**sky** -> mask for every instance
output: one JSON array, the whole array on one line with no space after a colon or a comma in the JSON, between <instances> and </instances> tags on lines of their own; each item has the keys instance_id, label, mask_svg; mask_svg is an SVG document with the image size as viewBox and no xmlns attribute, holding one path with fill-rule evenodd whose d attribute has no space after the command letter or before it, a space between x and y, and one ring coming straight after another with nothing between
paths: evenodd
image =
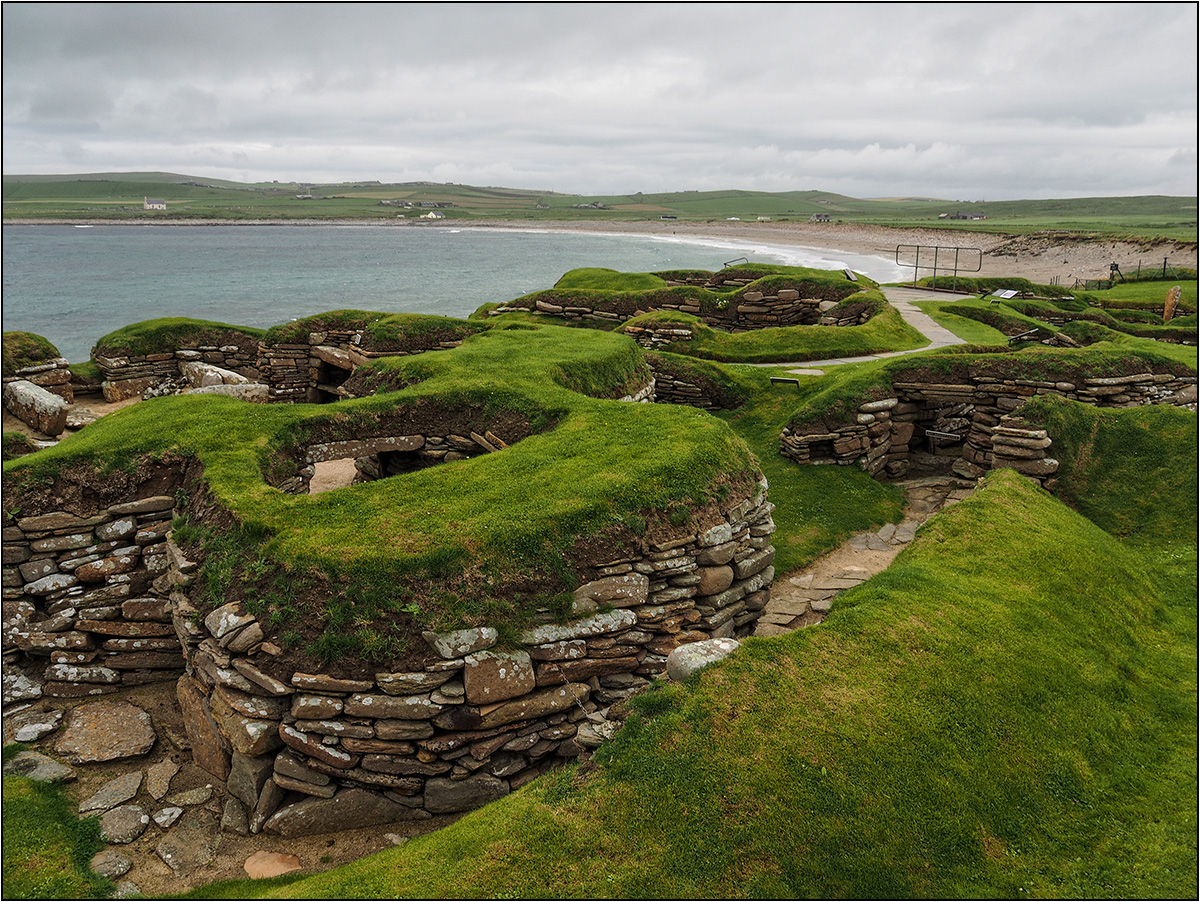
<instances>
[{"instance_id":1,"label":"sky","mask_svg":"<svg viewBox=\"0 0 1200 902\"><path fill-rule=\"evenodd\" d=\"M84 4L3 3L3 172L7 174L161 171L253 182L432 181L598 195L690 190L824 190L860 197L920 196L972 200L1197 193L1197 3L909 3L417 4L272 3Z\"/></svg>"}]
</instances>

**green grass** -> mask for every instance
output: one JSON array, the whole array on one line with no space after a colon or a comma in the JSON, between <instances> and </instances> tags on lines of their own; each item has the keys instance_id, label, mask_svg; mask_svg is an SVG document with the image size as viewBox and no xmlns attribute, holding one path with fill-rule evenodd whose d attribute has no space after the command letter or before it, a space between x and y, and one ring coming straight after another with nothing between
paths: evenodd
<instances>
[{"instance_id":1,"label":"green grass","mask_svg":"<svg viewBox=\"0 0 1200 902\"><path fill-rule=\"evenodd\" d=\"M665 287L665 281L657 275L649 273L622 273L611 269L595 268L582 268L569 271L555 283L555 288L560 290L591 289L632 291L657 289Z\"/></svg>"},{"instance_id":2,"label":"green grass","mask_svg":"<svg viewBox=\"0 0 1200 902\"><path fill-rule=\"evenodd\" d=\"M93 349L93 354L109 357L136 356L168 352L183 348L194 347L218 341L232 332L260 339L265 334L263 330L253 328L182 317L171 317L144 321L125 326L100 338Z\"/></svg>"},{"instance_id":3,"label":"green grass","mask_svg":"<svg viewBox=\"0 0 1200 902\"><path fill-rule=\"evenodd\" d=\"M12 376L20 369L49 362L61 356L57 348L45 338L34 333L16 331L2 333L2 368L4 377Z\"/></svg>"},{"instance_id":4,"label":"green grass","mask_svg":"<svg viewBox=\"0 0 1200 902\"><path fill-rule=\"evenodd\" d=\"M3 776L3 896L7 899L78 899L105 898L112 892L112 883L90 871L89 859L103 848L98 818L76 818L73 804L59 785L34 781L18 776ZM23 748L16 745L5 746L4 758L6 762Z\"/></svg>"},{"instance_id":5,"label":"green grass","mask_svg":"<svg viewBox=\"0 0 1200 902\"><path fill-rule=\"evenodd\" d=\"M1196 824L1195 558L1167 574L1122 542L1011 471L996 471L977 494L933 519L887 572L843 595L825 625L772 640L749 640L734 656L683 685L662 687L637 699L635 716L597 756L600 769L560 771L429 836L336 870L298 881L266 897L573 897L610 898L788 897L1195 897ZM1163 504L1193 503L1165 489ZM1195 432L1185 456L1195 470ZM255 891L245 882L223 890Z\"/></svg>"},{"instance_id":6,"label":"green grass","mask_svg":"<svg viewBox=\"0 0 1200 902\"><path fill-rule=\"evenodd\" d=\"M956 313L954 309L957 302L931 301L913 302L917 308L928 315L939 325L947 329L964 341L979 346L1003 346L1007 344L1007 336L1000 329L976 319Z\"/></svg>"}]
</instances>

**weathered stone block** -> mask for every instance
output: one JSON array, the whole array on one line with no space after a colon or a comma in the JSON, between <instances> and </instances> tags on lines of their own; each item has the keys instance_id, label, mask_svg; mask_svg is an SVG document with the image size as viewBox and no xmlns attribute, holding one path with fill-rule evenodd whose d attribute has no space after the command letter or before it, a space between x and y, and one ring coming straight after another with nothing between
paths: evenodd
<instances>
[{"instance_id":1,"label":"weathered stone block","mask_svg":"<svg viewBox=\"0 0 1200 902\"><path fill-rule=\"evenodd\" d=\"M190 677L184 676L177 682L177 694L186 732L192 747L193 760L197 766L221 780L227 779L230 769L230 749L211 718L207 700L200 686Z\"/></svg>"},{"instance_id":2,"label":"weathered stone block","mask_svg":"<svg viewBox=\"0 0 1200 902\"><path fill-rule=\"evenodd\" d=\"M475 775L463 780L455 780L444 778L433 778L427 781L425 787L425 808L433 814L445 814L474 809L504 796L509 793L509 784L504 780L488 775Z\"/></svg>"},{"instance_id":3,"label":"weathered stone block","mask_svg":"<svg viewBox=\"0 0 1200 902\"><path fill-rule=\"evenodd\" d=\"M529 692L536 686L535 674L530 657L527 652L500 652L484 651L467 656L464 663L463 678L467 701L472 704L487 704L507 700Z\"/></svg>"},{"instance_id":4,"label":"weathered stone block","mask_svg":"<svg viewBox=\"0 0 1200 902\"><path fill-rule=\"evenodd\" d=\"M3 405L8 411L38 432L48 436L56 436L62 433L66 427L67 403L63 398L27 380L17 380L3 385Z\"/></svg>"}]
</instances>

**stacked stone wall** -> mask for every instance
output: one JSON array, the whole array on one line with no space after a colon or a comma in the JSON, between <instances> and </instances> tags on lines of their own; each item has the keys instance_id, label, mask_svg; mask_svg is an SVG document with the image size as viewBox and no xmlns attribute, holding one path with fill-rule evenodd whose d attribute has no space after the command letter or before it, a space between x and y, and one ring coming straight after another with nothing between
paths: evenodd
<instances>
[{"instance_id":1,"label":"stacked stone wall","mask_svg":"<svg viewBox=\"0 0 1200 902\"><path fill-rule=\"evenodd\" d=\"M516 312L574 320L589 320L613 323L621 323L654 310L671 310L697 316L709 326L734 333L784 326L803 325L854 326L866 322L876 311L869 305L837 312L838 302L826 299L803 298L797 289L780 289L769 295L759 291L748 291L729 301L729 307L705 314L700 305L685 302L677 304L663 303L623 313L608 311L587 303L582 296L575 305L562 305L536 298L532 309L524 306L502 305L488 312L493 316ZM646 347L652 347L656 337L666 337L670 328L680 328L678 324L647 326Z\"/></svg>"},{"instance_id":2,"label":"stacked stone wall","mask_svg":"<svg viewBox=\"0 0 1200 902\"><path fill-rule=\"evenodd\" d=\"M327 330L310 332L306 342L263 344L258 350L258 368L268 388L271 401L290 402L318 402L347 396L341 389L342 384L355 368L379 357L407 356L431 351L451 349L462 344L461 340L438 341L431 335L426 347L411 347L406 350L385 350L371 349L361 330Z\"/></svg>"},{"instance_id":3,"label":"stacked stone wall","mask_svg":"<svg viewBox=\"0 0 1200 902\"><path fill-rule=\"evenodd\" d=\"M597 746L616 731L607 709L638 691L665 670L668 654L677 647L712 638L748 636L767 603L773 577L772 510L763 481L749 497L730 499L720 513L697 514L691 527L678 527L668 539L630 544L628 552L583 570L573 596L569 623L556 623L548 610L509 647L499 647L497 630L485 627L422 636L429 650L421 664L399 673L364 667L351 676L293 671L284 664L264 625L235 602L209 611L199 603L199 561L189 560L169 537L174 498L165 494L108 505L96 514L57 512L13 519L4 532L4 644L6 701L38 697L71 699L110 693L151 681L173 680L195 762L220 780L244 809L252 830L290 836L462 812L511 792L548 768Z\"/></svg>"},{"instance_id":4,"label":"stacked stone wall","mask_svg":"<svg viewBox=\"0 0 1200 902\"><path fill-rule=\"evenodd\" d=\"M47 362L18 369L12 375L3 377L3 383L7 385L13 382L26 381L35 385L50 393L55 394L69 404L74 401L74 389L68 361L60 357Z\"/></svg>"},{"instance_id":5,"label":"stacked stone wall","mask_svg":"<svg viewBox=\"0 0 1200 902\"><path fill-rule=\"evenodd\" d=\"M665 669L667 656L677 646L711 638L749 635L767 602L773 577L772 510L763 486L757 495L730 505L723 516L686 534L590 568L574 593L571 623L546 622L522 632L515 647L499 648L497 631L486 627L424 636L430 651L423 668L406 672L365 671L351 680L318 673L279 674L269 661L282 650L264 638L263 626L233 603L201 616L187 594L198 565L174 553L176 591L170 597L175 626L190 663L177 688L196 762L224 781L248 809L251 829L290 835L336 829L343 811L372 824L468 810L510 792L553 765L596 746L616 729L604 715L608 707L643 688Z\"/></svg>"},{"instance_id":6,"label":"stacked stone wall","mask_svg":"<svg viewBox=\"0 0 1200 902\"><path fill-rule=\"evenodd\" d=\"M132 685L177 678L185 664L169 611L168 542L174 502L170 496L157 496L111 505L88 517L62 511L21 518L3 529L3 649L5 666L23 664L44 686L37 694L62 698L104 695Z\"/></svg>"},{"instance_id":7,"label":"stacked stone wall","mask_svg":"<svg viewBox=\"0 0 1200 902\"><path fill-rule=\"evenodd\" d=\"M105 400L111 403L134 397L142 397L150 390L159 390L161 386L175 387L183 382L183 366L192 362L200 362L214 365L239 374L256 383L260 377L258 366L259 351L257 339L239 332L230 332L221 337L224 343L185 346L172 351L145 355L107 356L93 353L93 357L102 375L101 387Z\"/></svg>"},{"instance_id":8,"label":"stacked stone wall","mask_svg":"<svg viewBox=\"0 0 1200 902\"><path fill-rule=\"evenodd\" d=\"M6 410L36 431L48 436L57 436L67 427L68 407L74 400L74 389L68 362L65 358L57 358L51 361L22 368L3 378L3 403Z\"/></svg>"},{"instance_id":9,"label":"stacked stone wall","mask_svg":"<svg viewBox=\"0 0 1200 902\"><path fill-rule=\"evenodd\" d=\"M961 445L960 457L953 463L953 472L972 479L995 467L1008 466L1043 481L1057 473L1058 463L1048 453L1050 442L1046 435L1034 436L1005 432L1009 416L1031 397L1050 394L1101 407L1125 407L1163 403L1195 408L1197 400L1197 377L1147 372L1115 377L1079 377L1074 381L1046 381L997 378L984 374L959 383L893 382L894 396L860 404L854 423L785 428L781 436L781 454L801 464L855 465L874 476L901 478L909 471L910 457L926 437L931 444ZM1005 446L998 458L997 445ZM1022 437L1026 443L1008 440Z\"/></svg>"}]
</instances>

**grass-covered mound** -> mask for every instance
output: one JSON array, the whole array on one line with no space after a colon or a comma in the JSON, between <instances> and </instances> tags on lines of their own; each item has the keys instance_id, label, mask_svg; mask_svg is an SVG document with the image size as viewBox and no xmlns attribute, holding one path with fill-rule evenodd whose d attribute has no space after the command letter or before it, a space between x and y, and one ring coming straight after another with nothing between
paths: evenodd
<instances>
[{"instance_id":1,"label":"grass-covered mound","mask_svg":"<svg viewBox=\"0 0 1200 902\"><path fill-rule=\"evenodd\" d=\"M48 339L34 333L18 331L2 333L2 370L5 377L15 375L18 370L51 362L61 356L57 348Z\"/></svg>"},{"instance_id":2,"label":"grass-covered mound","mask_svg":"<svg viewBox=\"0 0 1200 902\"><path fill-rule=\"evenodd\" d=\"M486 328L482 324L446 317L400 313L389 313L354 310L338 310L307 317L272 327L263 334L265 344L308 343L309 333L335 331L363 331L362 351L390 352L415 350L422 351L441 342L457 342Z\"/></svg>"},{"instance_id":3,"label":"grass-covered mound","mask_svg":"<svg viewBox=\"0 0 1200 902\"><path fill-rule=\"evenodd\" d=\"M799 402L788 425L800 426L815 422L842 423L852 421L859 405L864 401L893 396L895 382L920 382L970 384L971 377L986 375L990 380L1019 379L1051 382L1076 381L1085 377L1113 377L1145 372L1195 375L1195 366L1158 350L1169 350L1174 346L1143 343L1136 348L1112 345L1096 346L1084 349L1062 349L1033 345L1017 351L1008 348L962 345L916 355L840 366L820 380L802 384Z\"/></svg>"},{"instance_id":4,"label":"grass-covered mound","mask_svg":"<svg viewBox=\"0 0 1200 902\"><path fill-rule=\"evenodd\" d=\"M635 713L590 766L558 771L436 833L352 864L264 894L292 898L351 897L872 897L1195 897L1196 877L1195 563L1170 573L1017 474L1001 470L989 475L978 493L931 520L889 570L841 597L825 624L773 640L749 640L735 655L683 685L655 689L633 702ZM1167 486L1159 501L1166 512L1195 501ZM204 890L231 898L257 891L241 882ZM1196 469L1195 431L1182 455ZM1092 425L1102 434L1111 420L1101 416Z\"/></svg>"},{"instance_id":5,"label":"grass-covered mound","mask_svg":"<svg viewBox=\"0 0 1200 902\"><path fill-rule=\"evenodd\" d=\"M193 543L209 545L203 578L216 605L237 597L273 612L270 626L297 648L329 659L363 648L381 665L404 651L393 624L442 627L483 623L517 628L572 583L574 565L592 555L619 556L615 543L678 517L679 504L700 507L712 500L753 492L758 469L746 445L721 421L692 408L612 402L630 383L649 376L640 352L627 337L541 325L492 328L468 338L459 349L377 361L376 366L410 374L410 388L328 405L250 405L214 395L154 398L111 415L47 450L4 466L6 511L23 489L49 507L52 493L42 491L64 467L86 467L100 473L137 467L149 458L197 459L214 504L193 492L195 510L227 509L237 526L206 533L211 524L203 517L189 524ZM313 496L284 495L267 482L299 464L297 450L303 443L406 433L397 429L432 412L482 431L499 420L526 425L522 440L497 453Z\"/></svg>"},{"instance_id":6,"label":"grass-covered mound","mask_svg":"<svg viewBox=\"0 0 1200 902\"><path fill-rule=\"evenodd\" d=\"M646 273L625 273L605 268L577 268L566 273L556 282L554 288L562 290L589 289L631 291L656 289L665 287L666 281L658 274Z\"/></svg>"},{"instance_id":7,"label":"grass-covered mound","mask_svg":"<svg viewBox=\"0 0 1200 902\"><path fill-rule=\"evenodd\" d=\"M540 301L563 307L582 307L626 317L670 306L688 305L698 308L702 317L719 317L738 304L746 293L757 292L772 294L781 289L796 289L802 297L841 302L860 291L877 287L876 283L860 275L858 282L851 281L844 273L806 268L755 264L713 273L692 272L624 273L605 269L591 268L568 271L552 288L535 292L509 302L506 306L533 310ZM666 280L674 277L674 281L704 277L711 287L693 285L667 286ZM726 285L726 280L737 280L735 284Z\"/></svg>"},{"instance_id":8,"label":"grass-covered mound","mask_svg":"<svg viewBox=\"0 0 1200 902\"><path fill-rule=\"evenodd\" d=\"M633 318L625 325L644 326L662 322L687 323L692 329L692 339L671 342L666 348L672 353L729 363L761 363L814 360L865 355L887 351L916 349L928 344L928 339L906 323L897 311L887 303L879 291L870 289L847 296L831 314L849 310L856 312L866 304L878 311L863 325L834 328L816 325L788 326L737 333L731 333L712 328L696 317L674 311L660 311Z\"/></svg>"},{"instance_id":9,"label":"grass-covered mound","mask_svg":"<svg viewBox=\"0 0 1200 902\"><path fill-rule=\"evenodd\" d=\"M256 340L264 336L264 331L255 328L181 317L171 317L144 321L125 326L110 333L98 340L92 351L93 355L109 357L139 356L171 352L183 348L193 348L205 345L222 345L248 338Z\"/></svg>"}]
</instances>

